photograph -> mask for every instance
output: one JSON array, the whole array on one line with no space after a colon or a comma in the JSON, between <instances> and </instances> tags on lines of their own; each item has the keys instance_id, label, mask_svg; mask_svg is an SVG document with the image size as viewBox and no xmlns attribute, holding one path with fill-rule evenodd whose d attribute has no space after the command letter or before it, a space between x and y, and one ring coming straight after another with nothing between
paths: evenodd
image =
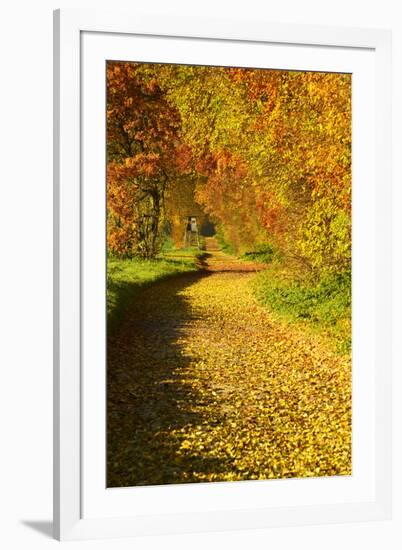
<instances>
[{"instance_id":1,"label":"photograph","mask_svg":"<svg viewBox=\"0 0 402 550\"><path fill-rule=\"evenodd\" d=\"M106 488L340 476L352 476L352 74L248 67L150 63L133 60L106 60L106 93L105 177L106 213L106 424Z\"/></svg>"}]
</instances>

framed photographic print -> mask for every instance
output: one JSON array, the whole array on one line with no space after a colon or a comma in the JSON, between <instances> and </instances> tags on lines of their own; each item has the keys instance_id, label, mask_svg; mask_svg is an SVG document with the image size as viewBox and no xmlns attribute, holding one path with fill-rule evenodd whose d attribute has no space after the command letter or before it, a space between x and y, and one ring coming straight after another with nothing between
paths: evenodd
<instances>
[{"instance_id":1,"label":"framed photographic print","mask_svg":"<svg viewBox=\"0 0 402 550\"><path fill-rule=\"evenodd\" d=\"M391 372L390 217L390 35L389 31L280 25L257 21L146 17L126 14L64 10L55 12L55 174L55 433L54 518L56 539L75 539L384 519L390 517L391 495Z\"/></svg>"}]
</instances>

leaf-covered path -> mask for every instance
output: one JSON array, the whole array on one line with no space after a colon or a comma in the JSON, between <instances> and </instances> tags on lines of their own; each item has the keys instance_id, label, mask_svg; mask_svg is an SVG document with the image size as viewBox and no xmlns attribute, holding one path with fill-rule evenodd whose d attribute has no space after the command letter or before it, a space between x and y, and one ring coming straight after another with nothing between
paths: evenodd
<instances>
[{"instance_id":1,"label":"leaf-covered path","mask_svg":"<svg viewBox=\"0 0 402 550\"><path fill-rule=\"evenodd\" d=\"M316 339L291 326L275 321L253 296L250 284L255 266L241 263L217 250L210 240L209 257L202 263L206 271L165 280L144 290L115 333L108 338L108 486L124 486L190 482L296 477L351 474L351 367L349 358L335 355Z\"/></svg>"}]
</instances>

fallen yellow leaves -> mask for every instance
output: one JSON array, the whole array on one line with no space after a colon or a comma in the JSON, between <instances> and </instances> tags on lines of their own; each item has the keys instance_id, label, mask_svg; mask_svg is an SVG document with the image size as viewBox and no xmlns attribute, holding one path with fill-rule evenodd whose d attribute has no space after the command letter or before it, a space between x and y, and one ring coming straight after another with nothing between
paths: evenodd
<instances>
[{"instance_id":1,"label":"fallen yellow leaves","mask_svg":"<svg viewBox=\"0 0 402 550\"><path fill-rule=\"evenodd\" d=\"M172 483L342 475L351 475L351 357L332 354L324 344L294 328L274 321L268 311L255 302L250 285L253 274L230 271L188 275L164 281L146 289L123 323L120 332L108 337L108 486L124 486Z\"/></svg>"}]
</instances>

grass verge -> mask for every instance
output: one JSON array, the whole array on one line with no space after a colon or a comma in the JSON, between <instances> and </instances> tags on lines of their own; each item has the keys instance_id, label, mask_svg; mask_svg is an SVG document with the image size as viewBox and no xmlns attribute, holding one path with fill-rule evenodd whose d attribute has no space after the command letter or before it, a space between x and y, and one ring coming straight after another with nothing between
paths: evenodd
<instances>
[{"instance_id":1,"label":"grass verge","mask_svg":"<svg viewBox=\"0 0 402 550\"><path fill-rule=\"evenodd\" d=\"M273 265L267 270L257 274L253 282L253 289L259 301L279 317L289 322L302 324L315 332L326 335L337 352L341 354L349 353L351 348L351 288L350 273L341 273L324 276L318 283L309 283L298 281L290 277L288 273L279 266Z\"/></svg>"},{"instance_id":2,"label":"grass verge","mask_svg":"<svg viewBox=\"0 0 402 550\"><path fill-rule=\"evenodd\" d=\"M186 249L182 250L170 250L167 254L162 254L154 260L142 260L137 258L129 259L118 259L110 257L107 262L107 316L108 330L114 329L132 302L143 288L160 280L181 274L197 271L197 267L195 263L196 257L199 252L198 249Z\"/></svg>"}]
</instances>

